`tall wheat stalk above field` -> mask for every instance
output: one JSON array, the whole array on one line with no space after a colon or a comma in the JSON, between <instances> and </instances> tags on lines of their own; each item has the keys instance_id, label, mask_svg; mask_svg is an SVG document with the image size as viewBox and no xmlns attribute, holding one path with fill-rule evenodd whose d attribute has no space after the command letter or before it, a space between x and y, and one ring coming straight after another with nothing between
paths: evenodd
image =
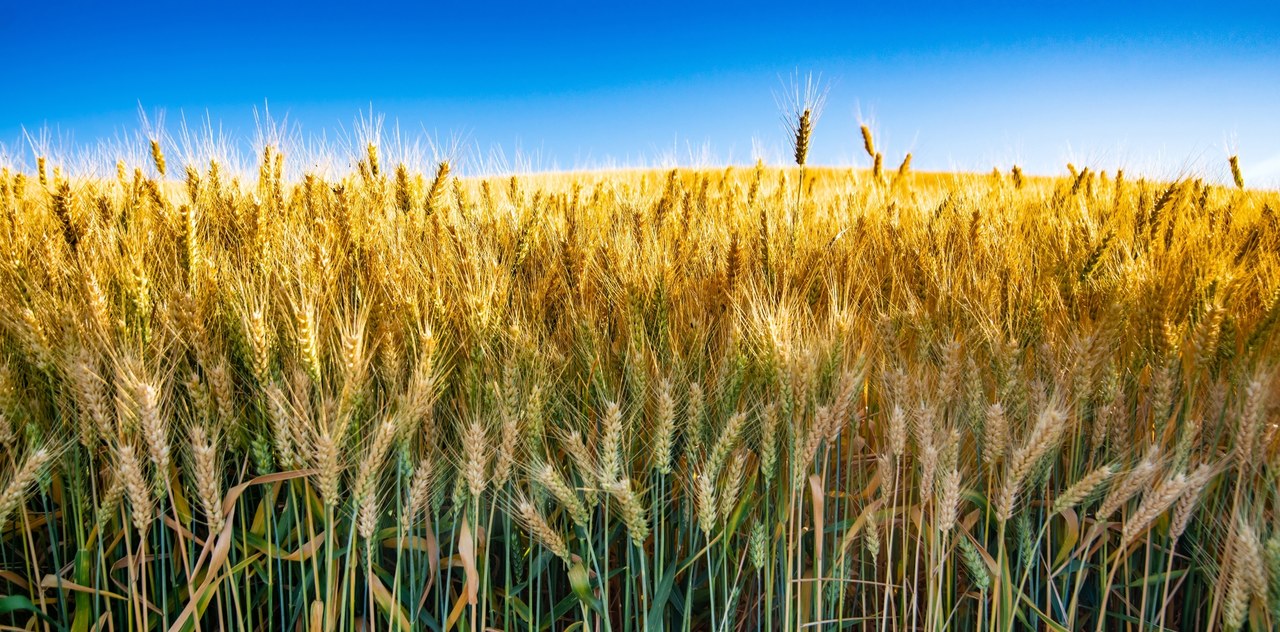
<instances>
[{"instance_id":1,"label":"tall wheat stalk above field","mask_svg":"<svg viewBox=\"0 0 1280 632\"><path fill-rule=\"evenodd\" d=\"M791 220L790 242L794 245L796 225L802 212L803 194L806 181L806 166L814 129L824 107L829 88L819 76L808 74L801 78L798 72L790 78L790 84L785 86L782 94L774 97L783 113L783 122L791 137L794 161L799 170L794 209L790 214Z\"/></svg>"}]
</instances>

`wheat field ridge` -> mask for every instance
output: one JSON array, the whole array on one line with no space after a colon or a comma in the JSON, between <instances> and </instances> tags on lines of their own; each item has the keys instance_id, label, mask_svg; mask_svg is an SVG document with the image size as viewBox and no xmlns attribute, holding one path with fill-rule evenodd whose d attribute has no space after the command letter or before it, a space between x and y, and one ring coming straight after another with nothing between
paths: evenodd
<instances>
[{"instance_id":1,"label":"wheat field ridge","mask_svg":"<svg viewBox=\"0 0 1280 632\"><path fill-rule=\"evenodd\" d=\"M371 143L340 177L286 177L287 148L259 146L254 175L211 161L180 164L153 140L150 163L82 173L48 161L0 173L0 628L10 630L986 630L1269 630L1280 624L1279 432L1280 193L1246 188L1233 157L1234 187L1190 177L1164 182L1070 166L1070 177L1030 177L1015 167L984 174L928 174L886 164L864 128L869 170L805 167L808 113L796 121L795 165L461 177L443 162L418 172L384 161Z\"/></svg>"}]
</instances>

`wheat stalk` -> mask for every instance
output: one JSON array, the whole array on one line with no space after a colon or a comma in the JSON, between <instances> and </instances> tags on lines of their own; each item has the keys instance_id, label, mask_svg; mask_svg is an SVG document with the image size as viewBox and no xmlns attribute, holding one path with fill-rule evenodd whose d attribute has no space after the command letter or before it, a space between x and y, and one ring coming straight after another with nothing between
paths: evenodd
<instances>
[{"instance_id":1,"label":"wheat stalk","mask_svg":"<svg viewBox=\"0 0 1280 632\"><path fill-rule=\"evenodd\" d=\"M649 535L649 526L647 522L646 512L639 497L632 488L631 483L628 479L620 479L609 484L607 490L617 503L623 522L626 526L633 544L638 548L642 548Z\"/></svg>"},{"instance_id":2,"label":"wheat stalk","mask_svg":"<svg viewBox=\"0 0 1280 632\"><path fill-rule=\"evenodd\" d=\"M599 468L597 476L602 486L607 488L622 478L623 474L622 454L623 446L623 416L619 405L615 402L607 402L602 416L601 425L600 454L598 460Z\"/></svg>"},{"instance_id":3,"label":"wheat stalk","mask_svg":"<svg viewBox=\"0 0 1280 632\"><path fill-rule=\"evenodd\" d=\"M486 428L479 418L473 417L464 428L462 436L463 452L463 458L461 472L471 498L479 498L486 488L489 482L488 474L491 449Z\"/></svg>"},{"instance_id":4,"label":"wheat stalk","mask_svg":"<svg viewBox=\"0 0 1280 632\"><path fill-rule=\"evenodd\" d=\"M8 517L23 501L28 490L40 476L53 457L53 453L44 447L31 452L0 491L0 530L1 532Z\"/></svg>"},{"instance_id":5,"label":"wheat stalk","mask_svg":"<svg viewBox=\"0 0 1280 632\"><path fill-rule=\"evenodd\" d=\"M1122 533L1122 546L1126 546L1145 530L1160 515L1169 509L1188 489L1188 482L1185 474L1177 474L1172 478L1165 481L1146 493L1134 514L1125 521Z\"/></svg>"},{"instance_id":6,"label":"wheat stalk","mask_svg":"<svg viewBox=\"0 0 1280 632\"><path fill-rule=\"evenodd\" d=\"M1006 522L1011 517L1015 501L1021 485L1035 464L1055 445L1063 430L1062 425L1066 420L1066 414L1056 403L1050 403L1040 414L1036 425L1024 444L1014 451L1006 467L1000 493L996 501L997 517L1001 522Z\"/></svg>"},{"instance_id":7,"label":"wheat stalk","mask_svg":"<svg viewBox=\"0 0 1280 632\"><path fill-rule=\"evenodd\" d=\"M943 475L936 506L938 513L937 522L938 530L944 533L951 531L956 523L961 494L962 475L958 469L952 469Z\"/></svg>"},{"instance_id":8,"label":"wheat stalk","mask_svg":"<svg viewBox=\"0 0 1280 632\"><path fill-rule=\"evenodd\" d=\"M575 524L580 527L585 528L589 525L590 516L587 507L554 465L547 463L537 463L532 466L532 473L535 481L550 493L566 510Z\"/></svg>"},{"instance_id":9,"label":"wheat stalk","mask_svg":"<svg viewBox=\"0 0 1280 632\"><path fill-rule=\"evenodd\" d=\"M1131 470L1119 484L1113 486L1097 510L1096 518L1101 521L1106 520L1117 510L1147 486L1157 473L1157 455L1153 451L1146 456L1146 458Z\"/></svg>"},{"instance_id":10,"label":"wheat stalk","mask_svg":"<svg viewBox=\"0 0 1280 632\"><path fill-rule=\"evenodd\" d=\"M547 521L532 502L526 498L521 498L515 502L517 515L537 541L559 558L567 565L572 564L568 546L560 535Z\"/></svg>"},{"instance_id":11,"label":"wheat stalk","mask_svg":"<svg viewBox=\"0 0 1280 632\"><path fill-rule=\"evenodd\" d=\"M1235 185L1238 189L1243 190L1245 187L1245 183L1239 164L1239 160L1237 155L1232 155L1229 159L1229 163L1232 177Z\"/></svg>"},{"instance_id":12,"label":"wheat stalk","mask_svg":"<svg viewBox=\"0 0 1280 632\"><path fill-rule=\"evenodd\" d=\"M672 471L673 452L676 435L676 415L675 402L672 390L672 385L669 379L663 379L659 385L655 406L655 422L653 432L653 442L652 449L654 470L663 475L669 475Z\"/></svg>"},{"instance_id":13,"label":"wheat stalk","mask_svg":"<svg viewBox=\"0 0 1280 632\"><path fill-rule=\"evenodd\" d=\"M119 446L117 453L119 476L123 484L130 507L132 519L135 529L141 533L145 533L149 527L154 517L152 500L149 486L146 481L141 465L135 453L133 446L127 444Z\"/></svg>"},{"instance_id":14,"label":"wheat stalk","mask_svg":"<svg viewBox=\"0 0 1280 632\"><path fill-rule=\"evenodd\" d=\"M189 430L192 466L192 475L198 498L204 511L210 534L219 534L225 526L222 502L222 488L221 465L217 449L209 435L202 426L194 425Z\"/></svg>"}]
</instances>

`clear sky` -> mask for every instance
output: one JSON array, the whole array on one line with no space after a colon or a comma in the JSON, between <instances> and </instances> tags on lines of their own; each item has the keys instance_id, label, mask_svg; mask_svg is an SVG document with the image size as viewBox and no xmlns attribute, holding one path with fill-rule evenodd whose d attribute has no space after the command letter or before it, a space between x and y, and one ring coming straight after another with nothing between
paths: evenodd
<instances>
[{"instance_id":1,"label":"clear sky","mask_svg":"<svg viewBox=\"0 0 1280 632\"><path fill-rule=\"evenodd\" d=\"M339 136L369 106L408 133L460 138L478 155L522 152L541 168L634 164L750 162L757 153L780 163L789 155L775 97L793 71L818 73L830 85L826 107L816 127L811 163L866 164L856 132L859 120L870 120L890 163L911 150L916 169L988 169L1017 162L1033 173L1064 172L1066 162L1165 174L1186 171L1220 179L1229 153L1239 152L1249 182L1280 187L1280 2L892 2L832 4L740 1L719 6L696 2L573 3L569 2L379 4L318 1L284 5L261 1L135 3L0 0L0 53L6 62L0 106L0 139L12 154L30 150L22 132L50 128L55 136L84 145L137 129L140 109L165 112L169 127L208 116L238 138L253 138L255 106L299 126L303 135Z\"/></svg>"}]
</instances>

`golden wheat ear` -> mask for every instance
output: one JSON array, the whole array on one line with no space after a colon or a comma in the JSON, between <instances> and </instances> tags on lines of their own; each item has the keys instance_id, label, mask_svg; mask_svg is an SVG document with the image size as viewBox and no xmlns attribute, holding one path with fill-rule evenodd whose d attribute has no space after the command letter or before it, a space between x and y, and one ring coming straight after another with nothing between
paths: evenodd
<instances>
[{"instance_id":1,"label":"golden wheat ear","mask_svg":"<svg viewBox=\"0 0 1280 632\"><path fill-rule=\"evenodd\" d=\"M46 448L39 448L29 454L7 482L0 490L0 532L3 532L5 523L11 513L22 504L28 491L36 482L54 457L54 452Z\"/></svg>"},{"instance_id":2,"label":"golden wheat ear","mask_svg":"<svg viewBox=\"0 0 1280 632\"><path fill-rule=\"evenodd\" d=\"M153 139L150 142L150 150L154 165L157 172L162 178L167 175L166 162L159 140Z\"/></svg>"},{"instance_id":3,"label":"golden wheat ear","mask_svg":"<svg viewBox=\"0 0 1280 632\"><path fill-rule=\"evenodd\" d=\"M442 161L439 164L435 175L426 195L425 207L428 214L433 213L440 209L443 199L447 181L448 181L451 168L449 161Z\"/></svg>"},{"instance_id":4,"label":"golden wheat ear","mask_svg":"<svg viewBox=\"0 0 1280 632\"><path fill-rule=\"evenodd\" d=\"M802 167L806 164L809 148L810 137L812 133L811 109L805 109L800 116L795 127L794 150L794 158L797 165Z\"/></svg>"},{"instance_id":5,"label":"golden wheat ear","mask_svg":"<svg viewBox=\"0 0 1280 632\"><path fill-rule=\"evenodd\" d=\"M912 154L907 152L894 177L894 187L898 186L898 184L906 179L911 167Z\"/></svg>"}]
</instances>

